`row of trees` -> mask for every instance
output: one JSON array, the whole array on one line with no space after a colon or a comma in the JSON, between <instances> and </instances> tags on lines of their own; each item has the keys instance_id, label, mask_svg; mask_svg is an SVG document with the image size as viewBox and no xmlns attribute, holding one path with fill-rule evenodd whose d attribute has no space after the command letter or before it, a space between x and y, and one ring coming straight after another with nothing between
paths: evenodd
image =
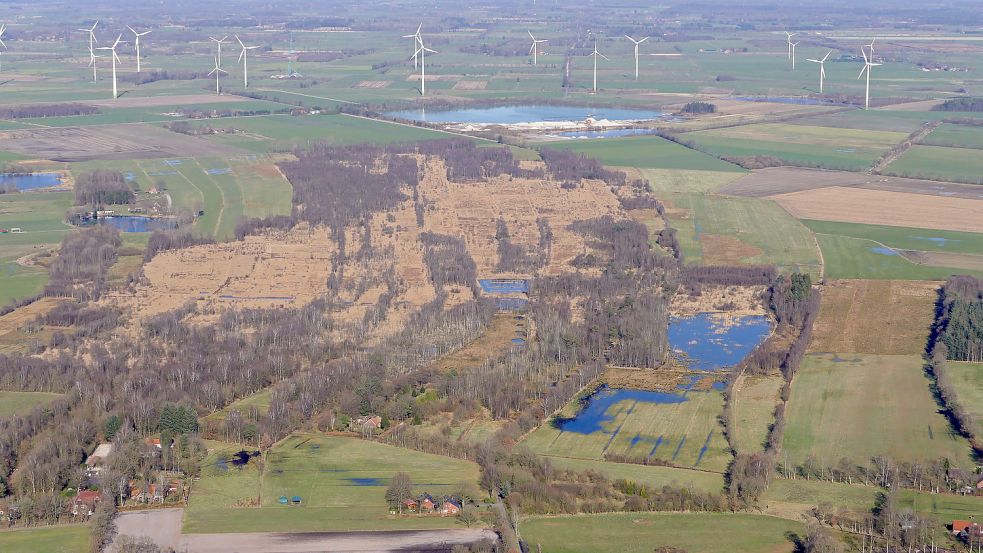
<instances>
[{"instance_id":1,"label":"row of trees","mask_svg":"<svg viewBox=\"0 0 983 553\"><path fill-rule=\"evenodd\" d=\"M75 205L88 205L94 207L113 204L128 204L133 202L135 198L134 194L123 174L118 171L99 169L78 174L74 185Z\"/></svg>"}]
</instances>

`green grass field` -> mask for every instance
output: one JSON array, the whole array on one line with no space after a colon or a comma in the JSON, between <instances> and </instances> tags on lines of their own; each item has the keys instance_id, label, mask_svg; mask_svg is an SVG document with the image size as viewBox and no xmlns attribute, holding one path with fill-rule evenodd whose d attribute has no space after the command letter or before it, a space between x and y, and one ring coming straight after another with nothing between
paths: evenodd
<instances>
[{"instance_id":1,"label":"green grass field","mask_svg":"<svg viewBox=\"0 0 983 553\"><path fill-rule=\"evenodd\" d=\"M916 264L898 253L885 249L876 241L870 239L817 233L816 238L822 250L825 266L825 277L836 279L935 280L944 280L954 274L981 274L981 272L957 268L939 267Z\"/></svg>"},{"instance_id":2,"label":"green grass field","mask_svg":"<svg viewBox=\"0 0 983 553\"><path fill-rule=\"evenodd\" d=\"M802 523L761 515L720 513L619 513L560 517L537 517L526 520L520 527L523 539L535 548L537 544L542 546L542 551L553 553L649 553L660 546L672 546L683 549L688 553L773 553L793 551L794 545L786 535L803 533Z\"/></svg>"},{"instance_id":3,"label":"green grass field","mask_svg":"<svg viewBox=\"0 0 983 553\"><path fill-rule=\"evenodd\" d=\"M564 469L583 472L589 470L599 472L611 479L625 479L657 488L667 485L694 489L712 493L717 493L723 490L724 478L721 473L664 466L621 463L590 459L582 459L554 456L545 456L553 466Z\"/></svg>"},{"instance_id":4,"label":"green grass field","mask_svg":"<svg viewBox=\"0 0 983 553\"><path fill-rule=\"evenodd\" d=\"M80 553L88 550L89 534L88 527L80 525L45 527L0 531L0 551L7 553Z\"/></svg>"},{"instance_id":5,"label":"green grass field","mask_svg":"<svg viewBox=\"0 0 983 553\"><path fill-rule=\"evenodd\" d=\"M767 200L710 195L669 193L661 196L672 208L667 210L671 225L675 228L685 259L688 263L719 264L764 264L773 263L786 270L806 272L818 275L820 264L819 252L810 231L774 202Z\"/></svg>"},{"instance_id":6,"label":"green grass field","mask_svg":"<svg viewBox=\"0 0 983 553\"><path fill-rule=\"evenodd\" d=\"M525 439L523 443L537 453L548 456L601 460L606 453L626 454L634 457L662 459L680 467L696 467L703 470L722 472L731 458L717 418L723 407L723 395L717 391L689 391L684 402L659 404L632 400L619 402L611 406L605 414L608 418L600 423L603 430L587 434L561 431L548 422L544 424ZM570 416L577 412L580 404L576 400L564 408L564 414Z\"/></svg>"},{"instance_id":7,"label":"green grass field","mask_svg":"<svg viewBox=\"0 0 983 553\"><path fill-rule=\"evenodd\" d=\"M757 124L728 128L693 132L682 135L683 139L692 141L716 155L738 157L764 155L777 157L789 163L833 169L860 170L870 166L881 155L906 137L906 133L785 124Z\"/></svg>"},{"instance_id":8,"label":"green grass field","mask_svg":"<svg viewBox=\"0 0 983 553\"><path fill-rule=\"evenodd\" d=\"M71 206L73 195L69 192L38 192L0 195L0 229L22 228L23 234L0 234L0 307L14 300L32 296L40 292L47 280L47 270L38 266L29 267L16 263L17 259L58 245L71 229L63 220L65 211Z\"/></svg>"},{"instance_id":9,"label":"green grass field","mask_svg":"<svg viewBox=\"0 0 983 553\"><path fill-rule=\"evenodd\" d=\"M774 413L784 381L782 376L744 376L740 378L732 393L731 408L734 422L733 429L733 440L735 448L739 453L755 453L763 450L770 424L774 422Z\"/></svg>"},{"instance_id":10,"label":"green grass field","mask_svg":"<svg viewBox=\"0 0 983 553\"><path fill-rule=\"evenodd\" d=\"M983 127L967 125L963 125L944 123L935 129L919 143L921 144L948 147L970 148L979 149L983 148Z\"/></svg>"},{"instance_id":11,"label":"green grass field","mask_svg":"<svg viewBox=\"0 0 983 553\"><path fill-rule=\"evenodd\" d=\"M789 403L783 449L788 455L789 462L799 464L812 455L828 465L845 458L858 463L866 463L872 456L887 455L898 461L926 461L944 457L959 465L967 465L971 457L968 442L954 433L932 396L921 358L917 356L842 354L808 354L795 378Z\"/></svg>"},{"instance_id":12,"label":"green grass field","mask_svg":"<svg viewBox=\"0 0 983 553\"><path fill-rule=\"evenodd\" d=\"M609 166L682 170L716 171L742 173L743 169L735 165L728 163L657 136L628 137L588 140L577 140L559 141L539 144L544 147L570 150L590 156Z\"/></svg>"},{"instance_id":13,"label":"green grass field","mask_svg":"<svg viewBox=\"0 0 983 553\"><path fill-rule=\"evenodd\" d=\"M971 431L978 436L983 436L983 363L976 363L952 361L947 361L945 370L955 387L959 405L973 416L973 427Z\"/></svg>"},{"instance_id":14,"label":"green grass field","mask_svg":"<svg viewBox=\"0 0 983 553\"><path fill-rule=\"evenodd\" d=\"M745 174L734 171L710 171L674 169L636 168L641 176L649 181L651 190L659 196L665 193L710 193L715 192Z\"/></svg>"},{"instance_id":15,"label":"green grass field","mask_svg":"<svg viewBox=\"0 0 983 553\"><path fill-rule=\"evenodd\" d=\"M185 513L184 531L188 533L263 531L299 532L303 531L451 528L457 523L453 517L391 517L384 496L390 478L397 472L408 472L419 490L435 495L452 494L462 483L477 486L478 468L473 463L394 447L353 438L334 437L317 434L295 434L281 442L266 454L262 475L255 460L240 470L229 465L224 471L215 462L221 456L228 456L242 448L229 444L217 445L204 462L201 479L196 485ZM302 496L303 504L295 506L279 505L278 497Z\"/></svg>"},{"instance_id":16,"label":"green grass field","mask_svg":"<svg viewBox=\"0 0 983 553\"><path fill-rule=\"evenodd\" d=\"M954 181L975 184L983 184L983 157L977 149L967 148L959 148L923 145L914 145L898 158L884 169L884 174L907 177Z\"/></svg>"},{"instance_id":17,"label":"green grass field","mask_svg":"<svg viewBox=\"0 0 983 553\"><path fill-rule=\"evenodd\" d=\"M26 392L0 391L0 418L4 418L24 414L28 412L37 406L46 404L59 397L61 394L42 392Z\"/></svg>"},{"instance_id":18,"label":"green grass field","mask_svg":"<svg viewBox=\"0 0 983 553\"><path fill-rule=\"evenodd\" d=\"M253 394L240 399L219 410L204 417L204 421L214 421L220 424L231 411L237 410L244 414L248 414L252 408L256 408L259 413L265 416L270 405L272 390L271 388L266 388Z\"/></svg>"},{"instance_id":19,"label":"green grass field","mask_svg":"<svg viewBox=\"0 0 983 553\"><path fill-rule=\"evenodd\" d=\"M893 249L915 250L972 254L983 255L983 234L977 233L903 227L814 220L802 220L803 224L815 233L871 240Z\"/></svg>"}]
</instances>

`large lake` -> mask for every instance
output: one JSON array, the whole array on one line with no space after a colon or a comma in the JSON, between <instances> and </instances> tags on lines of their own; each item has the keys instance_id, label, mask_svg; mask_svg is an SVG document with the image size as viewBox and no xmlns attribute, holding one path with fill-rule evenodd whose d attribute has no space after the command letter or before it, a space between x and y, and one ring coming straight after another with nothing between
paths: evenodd
<instances>
[{"instance_id":1,"label":"large lake","mask_svg":"<svg viewBox=\"0 0 983 553\"><path fill-rule=\"evenodd\" d=\"M419 108L387 112L386 115L403 119L435 123L513 124L524 123L567 121L581 121L589 117L599 120L603 119L621 121L637 121L658 119L668 115L664 112L653 110L595 107L561 106L540 104L438 110Z\"/></svg>"}]
</instances>

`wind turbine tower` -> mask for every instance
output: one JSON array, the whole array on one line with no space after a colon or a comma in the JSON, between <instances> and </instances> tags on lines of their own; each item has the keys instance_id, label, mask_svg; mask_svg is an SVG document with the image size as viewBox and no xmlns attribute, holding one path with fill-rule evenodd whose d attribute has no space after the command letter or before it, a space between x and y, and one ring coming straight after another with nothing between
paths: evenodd
<instances>
[{"instance_id":1,"label":"wind turbine tower","mask_svg":"<svg viewBox=\"0 0 983 553\"><path fill-rule=\"evenodd\" d=\"M625 35L634 45L635 71L635 79L637 82L639 75L639 45L650 38L647 36L639 40L637 40L630 36Z\"/></svg>"},{"instance_id":2,"label":"wind turbine tower","mask_svg":"<svg viewBox=\"0 0 983 553\"><path fill-rule=\"evenodd\" d=\"M864 110L869 109L870 89L870 79L872 67L881 65L883 64L873 62L873 54L869 57L862 46L861 50L865 63L858 77L858 79L862 78L866 72L865 102Z\"/></svg>"},{"instance_id":3,"label":"wind turbine tower","mask_svg":"<svg viewBox=\"0 0 983 553\"><path fill-rule=\"evenodd\" d=\"M134 34L135 38L135 46L137 66L136 72L141 73L141 62L140 41L140 37L145 36L153 31L149 30L139 33L129 26L126 27Z\"/></svg>"},{"instance_id":4,"label":"wind turbine tower","mask_svg":"<svg viewBox=\"0 0 983 553\"><path fill-rule=\"evenodd\" d=\"M219 39L213 37L209 37L210 40L216 43L217 47L216 62L216 67L221 67L221 58L222 44L228 39L227 35Z\"/></svg>"},{"instance_id":5,"label":"wind turbine tower","mask_svg":"<svg viewBox=\"0 0 983 553\"><path fill-rule=\"evenodd\" d=\"M208 74L208 76L215 75L216 79L216 95L220 94L220 78L222 73L228 73L220 67L219 62L217 56L215 59L215 65L213 69Z\"/></svg>"},{"instance_id":6,"label":"wind turbine tower","mask_svg":"<svg viewBox=\"0 0 983 553\"><path fill-rule=\"evenodd\" d=\"M788 60L792 60L793 55L792 54L792 50L793 48L791 38L793 36L795 36L795 33L789 33L788 31L784 31L787 36L788 50Z\"/></svg>"},{"instance_id":7,"label":"wind turbine tower","mask_svg":"<svg viewBox=\"0 0 983 553\"><path fill-rule=\"evenodd\" d=\"M7 48L5 43L3 42L2 37L5 31L5 24L1 25L0 26L0 45L4 50ZM2 69L2 64L0 64L0 69Z\"/></svg>"},{"instance_id":8,"label":"wind turbine tower","mask_svg":"<svg viewBox=\"0 0 983 553\"><path fill-rule=\"evenodd\" d=\"M425 46L421 35L419 38L418 47L414 55L419 55L421 74L421 96L425 96L425 81L426 77L425 68L425 55L427 52L434 53L438 53L437 51L430 49Z\"/></svg>"},{"instance_id":9,"label":"wind turbine tower","mask_svg":"<svg viewBox=\"0 0 983 553\"><path fill-rule=\"evenodd\" d=\"M807 59L807 61L819 64L820 71L819 84L819 91L821 95L823 93L825 74L824 64L825 62L833 52L831 49L823 58L819 60L815 59Z\"/></svg>"},{"instance_id":10,"label":"wind turbine tower","mask_svg":"<svg viewBox=\"0 0 983 553\"><path fill-rule=\"evenodd\" d=\"M243 76L244 88L248 88L248 74L247 51L259 48L259 46L247 46L243 44L240 38L236 35L235 37L242 49L240 54L239 59L243 64Z\"/></svg>"},{"instance_id":11,"label":"wind turbine tower","mask_svg":"<svg viewBox=\"0 0 983 553\"><path fill-rule=\"evenodd\" d=\"M80 31L88 33L89 41L89 51L90 57L89 62L89 66L93 68L93 82L96 82L97 74L95 64L96 55L95 54L95 45L98 41L94 32L98 24L98 19L91 28L77 29Z\"/></svg>"},{"instance_id":12,"label":"wind turbine tower","mask_svg":"<svg viewBox=\"0 0 983 553\"><path fill-rule=\"evenodd\" d=\"M796 42L794 43L790 43L791 47L791 66L793 72L795 69L795 48L799 43L800 42Z\"/></svg>"},{"instance_id":13,"label":"wind turbine tower","mask_svg":"<svg viewBox=\"0 0 983 553\"><path fill-rule=\"evenodd\" d=\"M599 57L604 59L610 61L607 57L600 53L597 49L597 44L595 38L594 45L594 49L590 56L593 57L593 93L597 94L597 61Z\"/></svg>"},{"instance_id":14,"label":"wind turbine tower","mask_svg":"<svg viewBox=\"0 0 983 553\"><path fill-rule=\"evenodd\" d=\"M119 60L116 49L119 44L124 43L122 40L122 34L120 34L112 46L98 48L101 50L111 50L112 68L113 98L118 99L117 63Z\"/></svg>"},{"instance_id":15,"label":"wind turbine tower","mask_svg":"<svg viewBox=\"0 0 983 553\"><path fill-rule=\"evenodd\" d=\"M534 65L538 65L538 45L541 43L545 43L549 40L543 39L538 40L532 35L531 31L527 31L532 41L532 43L529 51L534 57Z\"/></svg>"},{"instance_id":16,"label":"wind turbine tower","mask_svg":"<svg viewBox=\"0 0 983 553\"><path fill-rule=\"evenodd\" d=\"M422 21L414 34L407 35L403 35L402 38L412 38L414 41L414 54L413 52L414 69L418 69L418 59L419 47L422 42L421 34L422 25Z\"/></svg>"}]
</instances>

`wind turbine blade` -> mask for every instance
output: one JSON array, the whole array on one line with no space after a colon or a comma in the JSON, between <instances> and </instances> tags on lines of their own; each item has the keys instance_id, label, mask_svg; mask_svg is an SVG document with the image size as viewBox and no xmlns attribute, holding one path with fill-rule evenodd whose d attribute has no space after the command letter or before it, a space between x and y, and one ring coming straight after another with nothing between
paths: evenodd
<instances>
[{"instance_id":1,"label":"wind turbine blade","mask_svg":"<svg viewBox=\"0 0 983 553\"><path fill-rule=\"evenodd\" d=\"M833 52L833 50L829 50L829 51L822 59L823 62L825 62Z\"/></svg>"},{"instance_id":2,"label":"wind turbine blade","mask_svg":"<svg viewBox=\"0 0 983 553\"><path fill-rule=\"evenodd\" d=\"M129 30L135 35L139 36L139 32L138 34L133 28L128 25L127 24L127 29Z\"/></svg>"},{"instance_id":3,"label":"wind turbine blade","mask_svg":"<svg viewBox=\"0 0 983 553\"><path fill-rule=\"evenodd\" d=\"M651 37L647 36L638 41L639 44L644 42L648 40Z\"/></svg>"},{"instance_id":4,"label":"wind turbine blade","mask_svg":"<svg viewBox=\"0 0 983 553\"><path fill-rule=\"evenodd\" d=\"M241 62L246 53L246 49L244 47L240 54L237 61L240 62Z\"/></svg>"},{"instance_id":5,"label":"wind turbine blade","mask_svg":"<svg viewBox=\"0 0 983 553\"><path fill-rule=\"evenodd\" d=\"M872 62L867 65L869 66L881 66L884 64L880 63L874 63Z\"/></svg>"},{"instance_id":6,"label":"wind turbine blade","mask_svg":"<svg viewBox=\"0 0 983 553\"><path fill-rule=\"evenodd\" d=\"M817 63L823 63L822 61L814 59L807 58L806 61Z\"/></svg>"},{"instance_id":7,"label":"wind turbine blade","mask_svg":"<svg viewBox=\"0 0 983 553\"><path fill-rule=\"evenodd\" d=\"M867 57L866 52L862 47L861 49L862 55L865 62L865 64L869 64L870 60Z\"/></svg>"},{"instance_id":8,"label":"wind turbine blade","mask_svg":"<svg viewBox=\"0 0 983 553\"><path fill-rule=\"evenodd\" d=\"M598 56L599 56L605 60L610 61L610 59L604 55L598 52Z\"/></svg>"},{"instance_id":9,"label":"wind turbine blade","mask_svg":"<svg viewBox=\"0 0 983 553\"><path fill-rule=\"evenodd\" d=\"M527 32L532 40L534 41L536 40L534 36L532 35L531 31L527 30Z\"/></svg>"},{"instance_id":10,"label":"wind turbine blade","mask_svg":"<svg viewBox=\"0 0 983 553\"><path fill-rule=\"evenodd\" d=\"M528 54L532 54L536 47L536 42L534 42L530 47Z\"/></svg>"},{"instance_id":11,"label":"wind turbine blade","mask_svg":"<svg viewBox=\"0 0 983 553\"><path fill-rule=\"evenodd\" d=\"M825 78L825 70L823 65L821 65L820 73L822 78Z\"/></svg>"},{"instance_id":12,"label":"wind turbine blade","mask_svg":"<svg viewBox=\"0 0 983 553\"><path fill-rule=\"evenodd\" d=\"M868 66L866 63L858 76L858 80L863 77L864 73L864 72L868 70Z\"/></svg>"},{"instance_id":13,"label":"wind turbine blade","mask_svg":"<svg viewBox=\"0 0 983 553\"><path fill-rule=\"evenodd\" d=\"M435 50L433 50L429 48L425 47L423 47L423 51L424 50L431 53L439 53Z\"/></svg>"},{"instance_id":14,"label":"wind turbine blade","mask_svg":"<svg viewBox=\"0 0 983 553\"><path fill-rule=\"evenodd\" d=\"M1 46L5 49L7 48L5 43L0 38L0 46Z\"/></svg>"},{"instance_id":15,"label":"wind turbine blade","mask_svg":"<svg viewBox=\"0 0 983 553\"><path fill-rule=\"evenodd\" d=\"M242 42L238 35L234 35L236 40L240 45L241 47L245 48L245 46Z\"/></svg>"},{"instance_id":16,"label":"wind turbine blade","mask_svg":"<svg viewBox=\"0 0 983 553\"><path fill-rule=\"evenodd\" d=\"M418 36L420 35L422 28L422 21L419 25L417 30L416 31L415 35Z\"/></svg>"}]
</instances>

